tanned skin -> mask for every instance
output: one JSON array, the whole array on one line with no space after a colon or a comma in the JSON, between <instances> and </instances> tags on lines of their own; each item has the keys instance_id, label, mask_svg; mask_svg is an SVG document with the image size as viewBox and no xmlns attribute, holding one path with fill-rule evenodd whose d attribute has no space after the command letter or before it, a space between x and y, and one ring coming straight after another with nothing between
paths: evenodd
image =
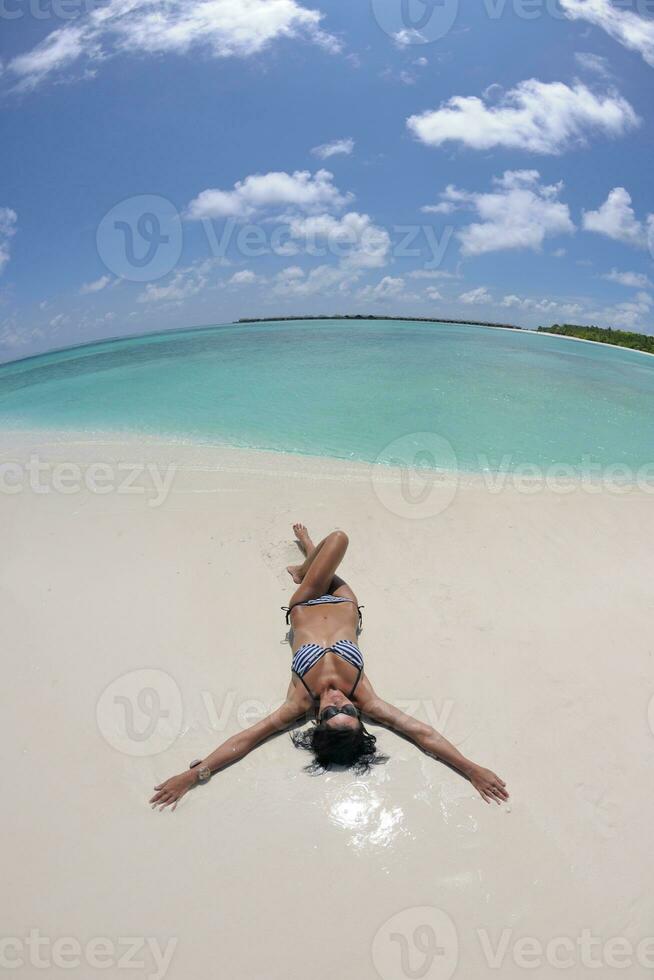
<instances>
[{"instance_id":1,"label":"tanned skin","mask_svg":"<svg viewBox=\"0 0 654 980\"><path fill-rule=\"evenodd\" d=\"M284 732L301 720L308 720L321 714L327 707L353 704L365 718L382 725L411 741L421 750L460 772L475 788L485 802L501 804L509 799L505 782L492 771L472 762L431 726L408 715L378 696L364 670L351 701L344 692L351 691L357 676L356 668L329 650L303 678L318 701L314 703L299 678L292 673L285 700L279 708L257 723L229 738L192 768L169 778L157 786L149 804L161 810L171 806L173 810L185 794L198 783L197 771L204 766L216 773L241 759L270 737ZM293 644L293 653L304 643L315 643L327 648L341 638L357 642L358 615L356 595L347 583L336 574L348 548L348 537L343 530L334 530L315 546L304 524L296 523L293 527L297 542L304 556L304 561L287 569L297 587L290 601ZM360 718L339 714L324 723L335 730L360 726ZM306 607L297 604L327 594L346 598L354 601Z\"/></svg>"}]
</instances>

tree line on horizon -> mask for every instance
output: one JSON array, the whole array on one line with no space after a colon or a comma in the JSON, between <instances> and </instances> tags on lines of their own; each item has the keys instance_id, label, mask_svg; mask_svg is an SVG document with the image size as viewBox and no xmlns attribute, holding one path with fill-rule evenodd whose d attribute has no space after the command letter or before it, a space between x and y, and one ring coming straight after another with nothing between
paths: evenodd
<instances>
[{"instance_id":1,"label":"tree line on horizon","mask_svg":"<svg viewBox=\"0 0 654 980\"><path fill-rule=\"evenodd\" d=\"M592 326L585 326L570 324L555 324L549 327L538 326L538 332L544 332L604 343L643 351L654 354L654 336L639 333Z\"/></svg>"}]
</instances>

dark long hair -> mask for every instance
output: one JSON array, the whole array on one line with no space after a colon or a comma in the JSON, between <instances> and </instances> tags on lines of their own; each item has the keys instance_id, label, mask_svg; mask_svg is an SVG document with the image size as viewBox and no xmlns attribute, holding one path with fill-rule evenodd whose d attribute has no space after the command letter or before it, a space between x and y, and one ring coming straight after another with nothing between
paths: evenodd
<instances>
[{"instance_id":1,"label":"dark long hair","mask_svg":"<svg viewBox=\"0 0 654 980\"><path fill-rule=\"evenodd\" d=\"M356 729L331 729L324 722L314 722L309 727L290 734L295 747L312 752L315 760L305 767L305 771L316 775L335 767L351 769L357 774L367 773L372 766L385 763L388 757L376 751L376 737L367 731L361 721Z\"/></svg>"}]
</instances>

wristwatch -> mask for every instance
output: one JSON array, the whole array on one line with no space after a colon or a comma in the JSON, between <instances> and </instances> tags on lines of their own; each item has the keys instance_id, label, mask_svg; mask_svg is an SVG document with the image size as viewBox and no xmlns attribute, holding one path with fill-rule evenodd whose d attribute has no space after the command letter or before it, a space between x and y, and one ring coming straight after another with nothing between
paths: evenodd
<instances>
[{"instance_id":1,"label":"wristwatch","mask_svg":"<svg viewBox=\"0 0 654 980\"><path fill-rule=\"evenodd\" d=\"M190 763L189 769L194 769L198 766L196 775L198 783L205 783L209 781L212 775L211 769L207 766L201 766L201 760L195 760Z\"/></svg>"}]
</instances>

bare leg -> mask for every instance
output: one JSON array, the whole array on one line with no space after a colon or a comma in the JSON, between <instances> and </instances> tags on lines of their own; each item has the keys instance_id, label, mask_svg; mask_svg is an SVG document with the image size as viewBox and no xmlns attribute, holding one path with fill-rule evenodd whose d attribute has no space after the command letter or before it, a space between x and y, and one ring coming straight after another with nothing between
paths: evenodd
<instances>
[{"instance_id":1,"label":"bare leg","mask_svg":"<svg viewBox=\"0 0 654 980\"><path fill-rule=\"evenodd\" d=\"M307 554L305 561L302 565L289 567L289 572L299 587L291 599L291 605L312 598L325 594L330 587L335 576L335 572L344 557L348 544L348 538L344 531L333 531ZM312 543L307 533L305 543L307 549Z\"/></svg>"},{"instance_id":2,"label":"bare leg","mask_svg":"<svg viewBox=\"0 0 654 980\"><path fill-rule=\"evenodd\" d=\"M299 545L306 557L304 562L300 564L287 566L287 570L296 584L300 584L303 580L312 562L325 543L326 539L323 539L316 547L311 539L304 525L296 524L294 528Z\"/></svg>"},{"instance_id":3,"label":"bare leg","mask_svg":"<svg viewBox=\"0 0 654 980\"><path fill-rule=\"evenodd\" d=\"M298 522L293 527L299 547L307 558L312 560L317 549L312 539L306 526ZM305 573L304 564L288 566L288 570L296 584L300 584ZM339 588L348 584L339 575L334 575L329 587L329 593L333 593Z\"/></svg>"}]
</instances>

